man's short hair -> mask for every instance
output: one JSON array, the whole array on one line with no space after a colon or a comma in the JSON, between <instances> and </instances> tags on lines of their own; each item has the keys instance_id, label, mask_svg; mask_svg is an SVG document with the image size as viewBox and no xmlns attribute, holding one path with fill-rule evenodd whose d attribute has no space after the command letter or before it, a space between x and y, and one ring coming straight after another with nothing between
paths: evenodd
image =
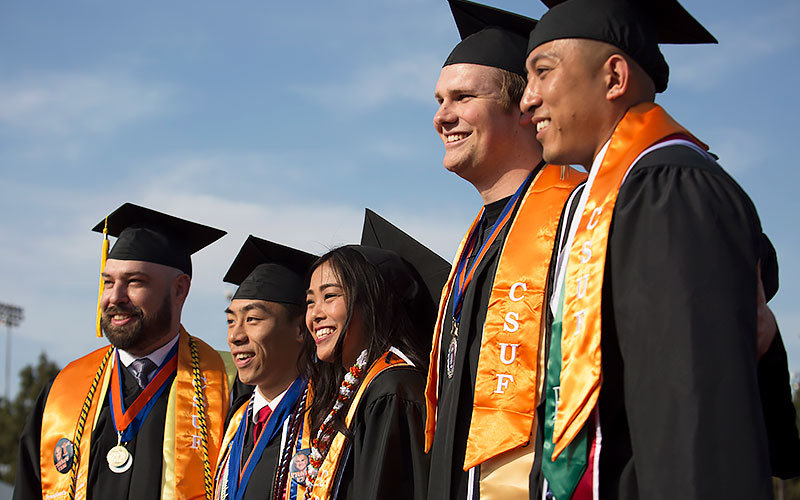
<instances>
[{"instance_id":1,"label":"man's short hair","mask_svg":"<svg viewBox=\"0 0 800 500\"><path fill-rule=\"evenodd\" d=\"M281 303L287 315L287 319L294 320L302 316L304 318L306 310L306 305L302 305L287 303Z\"/></svg>"},{"instance_id":2,"label":"man's short hair","mask_svg":"<svg viewBox=\"0 0 800 500\"><path fill-rule=\"evenodd\" d=\"M500 90L503 106L507 111L518 108L526 86L526 80L522 75L498 68L496 68L498 72L498 82L500 86Z\"/></svg>"}]
</instances>

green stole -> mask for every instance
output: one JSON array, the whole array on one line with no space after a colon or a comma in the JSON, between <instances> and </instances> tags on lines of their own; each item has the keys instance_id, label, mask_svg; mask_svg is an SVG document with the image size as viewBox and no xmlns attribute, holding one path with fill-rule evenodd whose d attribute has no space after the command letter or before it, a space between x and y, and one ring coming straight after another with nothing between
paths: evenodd
<instances>
[{"instance_id":1,"label":"green stole","mask_svg":"<svg viewBox=\"0 0 800 500\"><path fill-rule=\"evenodd\" d=\"M560 285L561 291L552 326L547 372L545 407L542 469L550 490L553 494L556 500L567 500L571 498L587 467L588 447L588 434L586 424L556 460L552 460L554 446L553 435L558 395L560 388L561 360L561 343L566 274Z\"/></svg>"}]
</instances>

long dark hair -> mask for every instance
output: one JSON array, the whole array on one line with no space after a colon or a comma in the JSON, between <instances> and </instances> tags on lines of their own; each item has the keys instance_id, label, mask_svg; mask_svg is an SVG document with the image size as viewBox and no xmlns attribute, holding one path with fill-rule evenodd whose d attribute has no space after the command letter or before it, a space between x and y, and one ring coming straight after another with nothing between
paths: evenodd
<instances>
[{"instance_id":1,"label":"long dark hair","mask_svg":"<svg viewBox=\"0 0 800 500\"><path fill-rule=\"evenodd\" d=\"M312 403L309 412L311 436L315 436L324 419L332 408L347 369L342 366L342 349L354 311L358 311L367 345L368 356L367 367L393 346L401 351L421 370L426 370L429 345L423 346L414 324L397 293L375 266L371 263L353 246L335 248L319 258L312 266L309 275L323 264L327 262L343 289L347 306L347 316L344 328L336 343L333 363L309 360L305 365L313 391ZM334 428L349 436L343 418L348 409L343 407L334 423ZM315 358L316 350L313 338L307 331L304 352L311 358Z\"/></svg>"}]
</instances>

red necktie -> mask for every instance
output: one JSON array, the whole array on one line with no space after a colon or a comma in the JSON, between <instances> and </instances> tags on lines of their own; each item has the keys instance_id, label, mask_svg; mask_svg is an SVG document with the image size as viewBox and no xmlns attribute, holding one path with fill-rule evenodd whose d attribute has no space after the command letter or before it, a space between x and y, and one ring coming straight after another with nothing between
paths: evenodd
<instances>
[{"instance_id":1,"label":"red necktie","mask_svg":"<svg viewBox=\"0 0 800 500\"><path fill-rule=\"evenodd\" d=\"M268 404L258 411L258 418L256 423L254 427L253 440L254 444L257 441L263 429L264 425L268 419L272 411Z\"/></svg>"}]
</instances>

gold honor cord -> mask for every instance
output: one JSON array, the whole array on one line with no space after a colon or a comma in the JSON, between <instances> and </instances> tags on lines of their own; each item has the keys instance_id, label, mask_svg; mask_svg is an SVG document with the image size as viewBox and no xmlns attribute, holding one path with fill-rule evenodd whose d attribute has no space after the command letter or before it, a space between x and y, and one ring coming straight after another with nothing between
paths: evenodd
<instances>
[{"instance_id":1,"label":"gold honor cord","mask_svg":"<svg viewBox=\"0 0 800 500\"><path fill-rule=\"evenodd\" d=\"M101 265L100 269L101 273L99 287L97 306L96 325L96 335L98 338L102 337L101 318L101 301L104 290L104 279L102 275L105 269L108 254L109 246L107 227L107 216L105 220L103 232L103 240L101 254Z\"/></svg>"},{"instance_id":2,"label":"gold honor cord","mask_svg":"<svg viewBox=\"0 0 800 500\"><path fill-rule=\"evenodd\" d=\"M207 500L213 499L213 478L208 454L206 412L205 399L202 390L197 349L193 337L189 336L189 343L191 352L192 364L193 382L195 393L194 397L198 404L198 418L200 427L203 456L204 477L205 495Z\"/></svg>"},{"instance_id":3,"label":"gold honor cord","mask_svg":"<svg viewBox=\"0 0 800 500\"><path fill-rule=\"evenodd\" d=\"M80 453L80 445L87 417L92 405L93 397L100 379L115 348L110 346L107 351L100 364L91 385L81 410L77 428L75 434L73 445L75 452L75 456L70 473L70 477L68 497L71 500L75 498L76 482L77 474L81 458Z\"/></svg>"}]
</instances>

